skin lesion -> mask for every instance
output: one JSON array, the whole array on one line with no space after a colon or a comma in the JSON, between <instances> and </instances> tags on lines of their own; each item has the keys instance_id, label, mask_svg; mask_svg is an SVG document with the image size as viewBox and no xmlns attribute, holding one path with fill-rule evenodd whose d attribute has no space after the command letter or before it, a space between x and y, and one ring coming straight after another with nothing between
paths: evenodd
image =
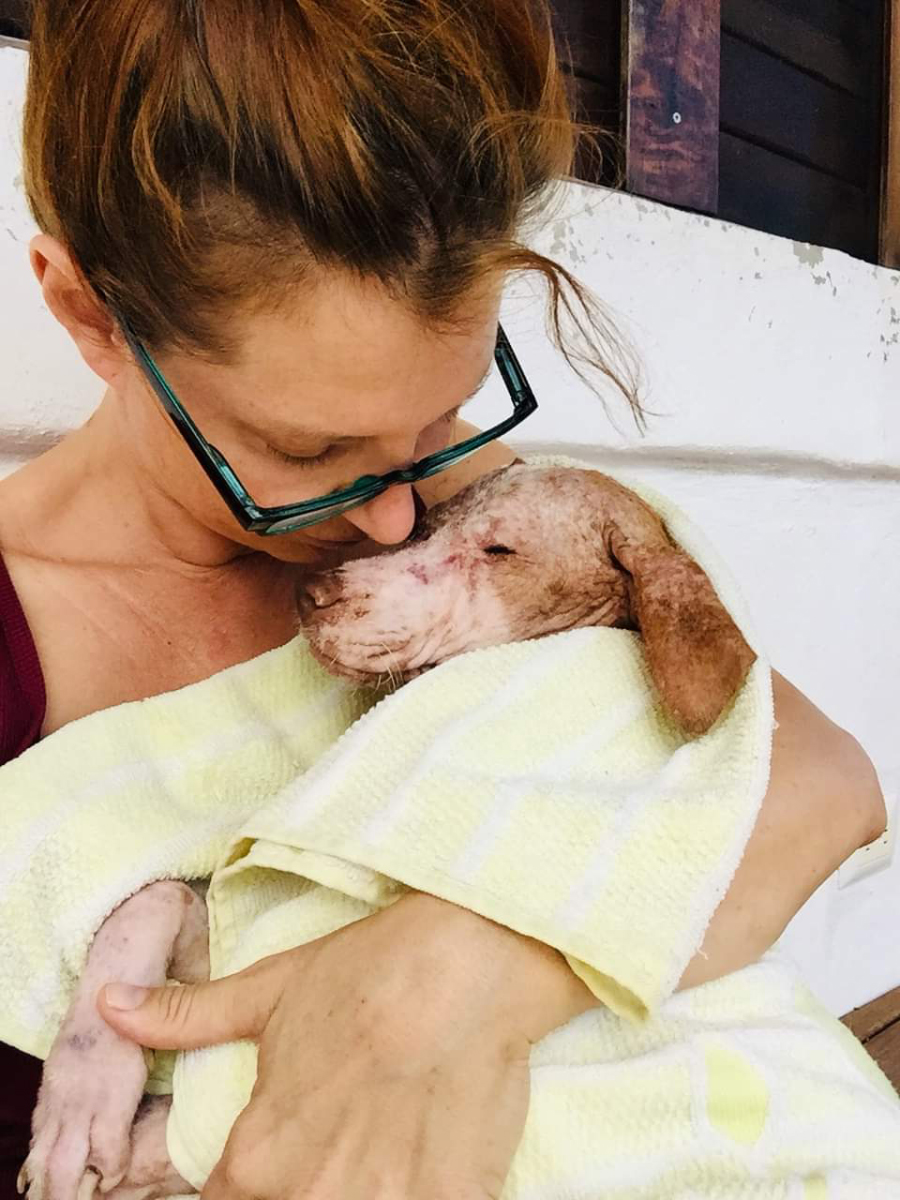
<instances>
[{"instance_id":1,"label":"skin lesion","mask_svg":"<svg viewBox=\"0 0 900 1200\"><path fill-rule=\"evenodd\" d=\"M98 1037L96 1032L86 1031L77 1031L69 1034L66 1040L69 1047L74 1051L81 1053L85 1053L90 1051L97 1045Z\"/></svg>"}]
</instances>

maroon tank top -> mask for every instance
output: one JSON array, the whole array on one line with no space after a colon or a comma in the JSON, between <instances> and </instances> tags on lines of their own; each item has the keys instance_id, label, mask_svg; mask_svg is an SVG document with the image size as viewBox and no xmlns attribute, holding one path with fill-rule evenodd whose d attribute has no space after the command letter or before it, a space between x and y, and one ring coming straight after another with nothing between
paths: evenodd
<instances>
[{"instance_id":1,"label":"maroon tank top","mask_svg":"<svg viewBox=\"0 0 900 1200\"><path fill-rule=\"evenodd\" d=\"M35 645L24 614L3 561L0 556L0 765L16 757L38 740L45 713L46 701L44 680ZM15 1183L18 1172L28 1152L31 1114L36 1100L42 1062L0 1042L0 1200L18 1200Z\"/></svg>"}]
</instances>

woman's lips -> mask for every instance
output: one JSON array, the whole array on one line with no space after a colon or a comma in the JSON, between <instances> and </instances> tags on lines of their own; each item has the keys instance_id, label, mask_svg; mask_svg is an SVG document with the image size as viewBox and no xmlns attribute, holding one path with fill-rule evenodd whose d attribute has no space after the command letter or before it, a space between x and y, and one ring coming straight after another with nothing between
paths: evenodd
<instances>
[{"instance_id":1,"label":"woman's lips","mask_svg":"<svg viewBox=\"0 0 900 1200\"><path fill-rule=\"evenodd\" d=\"M347 549L359 545L368 540L365 535L359 537L355 537L344 539L326 539L308 535L308 541L314 545L329 549Z\"/></svg>"}]
</instances>

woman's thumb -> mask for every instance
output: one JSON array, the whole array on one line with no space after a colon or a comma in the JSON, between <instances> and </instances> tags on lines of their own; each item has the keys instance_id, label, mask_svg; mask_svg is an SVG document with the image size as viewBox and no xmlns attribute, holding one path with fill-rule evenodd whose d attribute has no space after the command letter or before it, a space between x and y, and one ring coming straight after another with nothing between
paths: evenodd
<instances>
[{"instance_id":1,"label":"woman's thumb","mask_svg":"<svg viewBox=\"0 0 900 1200\"><path fill-rule=\"evenodd\" d=\"M148 988L113 982L102 988L97 997L98 1010L107 1023L124 1036L145 1046L158 1049L188 1049L246 1038L256 1038L262 1033L283 990L287 963L267 959L236 974L214 981L189 985Z\"/></svg>"}]
</instances>

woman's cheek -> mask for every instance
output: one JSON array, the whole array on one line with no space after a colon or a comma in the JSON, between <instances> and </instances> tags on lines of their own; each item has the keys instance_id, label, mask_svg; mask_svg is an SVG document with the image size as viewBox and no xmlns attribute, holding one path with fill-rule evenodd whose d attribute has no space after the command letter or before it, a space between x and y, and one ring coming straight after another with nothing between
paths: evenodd
<instances>
[{"instance_id":1,"label":"woman's cheek","mask_svg":"<svg viewBox=\"0 0 900 1200\"><path fill-rule=\"evenodd\" d=\"M455 442L463 439L454 437L456 422L443 420L430 425L420 436L415 446L415 458L419 459L435 453L439 452Z\"/></svg>"}]
</instances>

